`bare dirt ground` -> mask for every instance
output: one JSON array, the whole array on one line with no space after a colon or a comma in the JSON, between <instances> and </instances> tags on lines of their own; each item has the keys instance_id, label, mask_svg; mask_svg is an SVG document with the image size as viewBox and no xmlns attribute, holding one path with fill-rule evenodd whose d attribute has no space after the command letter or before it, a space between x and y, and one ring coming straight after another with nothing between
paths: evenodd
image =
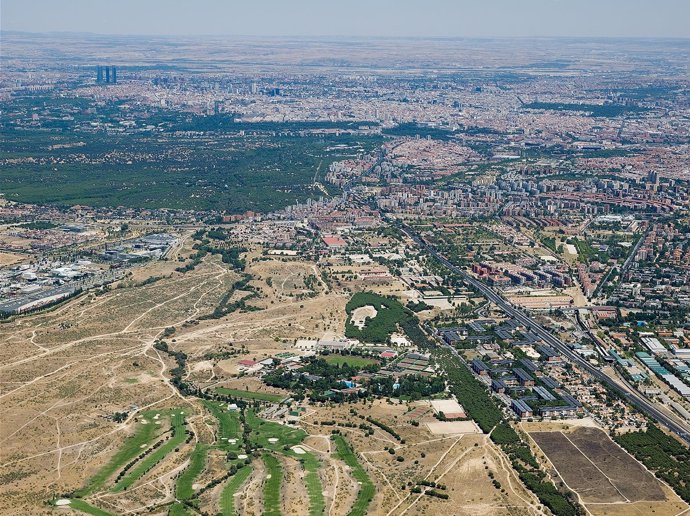
<instances>
[{"instance_id":1,"label":"bare dirt ground","mask_svg":"<svg viewBox=\"0 0 690 516\"><path fill-rule=\"evenodd\" d=\"M25 259L26 257L22 255L12 253L0 252L0 267L5 266L12 265L21 261Z\"/></svg>"},{"instance_id":2,"label":"bare dirt ground","mask_svg":"<svg viewBox=\"0 0 690 516\"><path fill-rule=\"evenodd\" d=\"M376 486L376 494L369 508L369 514L386 515L419 514L472 514L539 514L538 501L521 485L504 454L483 434L454 435L444 436L434 435L426 429L426 423L436 421L429 411L419 412L420 404L377 401L370 403L360 403L352 405L313 408L303 419L303 427L311 433L328 430L329 426L321 426L319 421L357 422L362 420L349 412L354 407L360 415L368 415L394 429L405 440L404 444L377 427L372 437L366 437L361 429L338 427L358 453L360 461ZM422 494L413 494L409 488L422 479L446 484L449 500L441 500ZM501 490L494 487L489 476L490 471L501 484ZM412 416L421 422L418 427L411 424ZM404 457L402 462L398 461L397 456ZM385 449L393 449L393 455Z\"/></svg>"},{"instance_id":3,"label":"bare dirt ground","mask_svg":"<svg viewBox=\"0 0 690 516\"><path fill-rule=\"evenodd\" d=\"M668 486L658 480L638 462L612 441L603 431L592 424L573 425L569 423L545 423L523 424L538 447L540 458L545 457L554 474L576 493L590 514L680 514L690 508Z\"/></svg>"},{"instance_id":4,"label":"bare dirt ground","mask_svg":"<svg viewBox=\"0 0 690 516\"><path fill-rule=\"evenodd\" d=\"M174 478L183 468L189 451L196 440L213 441L212 423L194 400L183 399L167 379L175 362L152 346L169 327L175 327L175 333L166 339L172 349L185 351L189 356L189 368L185 376L205 385L225 383L232 387L274 392L252 378L238 378L218 365L219 359L205 357L221 349L244 348L238 359L248 356L259 358L292 349L295 338L320 337L326 332L342 333L345 319L344 307L348 294L329 290L315 264L249 260L247 272L263 280L254 280L260 295L251 302L262 309L256 312L234 312L220 319L198 321L199 316L211 313L224 293L240 276L211 255L192 271L182 274L173 271L180 264L175 256L190 256L191 240L170 259L138 268L119 285L104 294L87 293L57 309L0 325L0 409L3 413L0 429L0 464L4 510L16 515L50 513L46 502L55 496L81 488L113 455L132 431L136 415L149 408L185 407L195 440L180 448L149 472L127 493L97 495L99 504L118 513L173 499ZM255 494L241 503L243 512L260 514L262 494L256 483L262 481L260 469L249 479L247 492ZM321 453L325 465L323 478L335 480L335 470L341 483L349 478L342 464ZM294 478L286 490L302 484L301 472L290 466L287 470ZM304 498L285 495L285 506L295 511ZM118 412L130 413L126 422L117 424L109 417ZM335 484L323 486L330 505L335 493ZM351 490L342 498L342 514L348 511ZM158 280L145 286L140 283L153 275ZM270 287L264 280L269 271L272 278ZM208 467L215 469L213 456Z\"/></svg>"},{"instance_id":5,"label":"bare dirt ground","mask_svg":"<svg viewBox=\"0 0 690 516\"><path fill-rule=\"evenodd\" d=\"M3 416L0 426L0 467L3 471L2 494L4 509L14 514L38 514L46 510L45 501L57 494L77 489L111 457L131 430L134 418L146 408L187 407L192 415L197 410L166 381L166 374L171 365L152 345L166 327L182 325L186 320L211 311L235 275L216 260L209 260L187 275L177 274L144 287L118 288L101 295L87 294L53 311L18 319L0 326L0 406ZM116 423L108 417L116 412L129 412L129 418L123 423ZM151 264L150 275L157 275L156 264Z\"/></svg>"},{"instance_id":6,"label":"bare dirt ground","mask_svg":"<svg viewBox=\"0 0 690 516\"><path fill-rule=\"evenodd\" d=\"M309 507L309 501L306 486L303 480L304 471L299 462L289 457L281 457L281 463L283 475L281 486L281 514L288 515L299 515L308 513Z\"/></svg>"},{"instance_id":7,"label":"bare dirt ground","mask_svg":"<svg viewBox=\"0 0 690 516\"><path fill-rule=\"evenodd\" d=\"M198 320L211 312L240 275L212 255L187 274L174 272L178 256L189 256L192 242L187 241L171 260L140 267L120 287L99 295L90 292L52 311L0 324L0 391L0 495L4 504L0 513L23 515L48 514L54 511L45 501L80 488L112 457L135 427L134 422L144 409L182 407L187 412L191 442L180 446L126 491L118 494L99 492L91 500L116 513L139 512L173 499L175 479L186 466L189 453L196 442L213 443L217 432L216 423L194 399L184 399L168 380L175 361L152 346L170 327L176 330L165 339L171 349L188 354L188 367L183 377L205 388L219 385L256 391L282 393L265 387L257 378L239 375L239 359L262 359L282 351L294 351L295 339L343 334L346 303L352 293L322 282L321 268L311 262L258 259L260 254L251 252L246 268L259 295L248 302L260 311L235 311L217 319ZM340 427L377 490L367 513L377 515L428 514L541 514L537 500L521 485L504 454L483 434L433 435L425 424L436 421L425 404L378 401L350 405L310 406L300 424L310 435L302 446L321 460L320 476L328 515L346 516L360 488L348 467L335 457L329 427L318 424L324 420L360 422L368 415L394 429L404 442L378 427L369 438L361 429ZM308 502L301 467L294 459L281 458L284 474L281 502L284 514L304 514ZM262 460L252 461L253 471L236 500L236 507L243 516L262 514L265 472ZM422 479L446 484L449 501L412 493L411 487ZM223 454L212 450L198 481L204 484L224 470ZM374 284L343 279L342 284L387 293L405 290L397 279ZM205 508L218 509L219 488L207 491L201 500ZM115 423L111 417L115 412L129 412L125 423ZM151 275L162 278L148 285L139 284ZM501 484L496 488L491 476Z\"/></svg>"}]
</instances>

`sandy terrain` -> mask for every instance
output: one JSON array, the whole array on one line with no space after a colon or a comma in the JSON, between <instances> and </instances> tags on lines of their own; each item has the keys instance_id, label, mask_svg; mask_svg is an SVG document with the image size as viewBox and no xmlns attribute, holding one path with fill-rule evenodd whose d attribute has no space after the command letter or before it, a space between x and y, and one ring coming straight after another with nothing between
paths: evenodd
<instances>
[{"instance_id":1,"label":"sandy terrain","mask_svg":"<svg viewBox=\"0 0 690 516\"><path fill-rule=\"evenodd\" d=\"M427 422L426 425L428 429L432 434L437 435L473 434L477 433L481 433L481 431L473 421L438 421L436 422Z\"/></svg>"},{"instance_id":2,"label":"sandy terrain","mask_svg":"<svg viewBox=\"0 0 690 516\"><path fill-rule=\"evenodd\" d=\"M365 326L367 318L373 319L378 313L375 307L371 305L367 305L357 308L352 311L351 318L352 324L361 330Z\"/></svg>"}]
</instances>

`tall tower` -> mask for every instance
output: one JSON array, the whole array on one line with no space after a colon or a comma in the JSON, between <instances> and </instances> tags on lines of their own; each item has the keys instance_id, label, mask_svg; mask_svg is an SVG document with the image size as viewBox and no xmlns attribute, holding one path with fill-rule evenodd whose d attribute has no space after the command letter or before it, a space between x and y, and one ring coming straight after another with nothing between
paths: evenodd
<instances>
[{"instance_id":1,"label":"tall tower","mask_svg":"<svg viewBox=\"0 0 690 516\"><path fill-rule=\"evenodd\" d=\"M110 68L111 67L107 66L105 68L105 81L106 83L110 83Z\"/></svg>"},{"instance_id":2,"label":"tall tower","mask_svg":"<svg viewBox=\"0 0 690 516\"><path fill-rule=\"evenodd\" d=\"M98 83L102 83L103 81L103 69L101 65L98 65L97 68L97 75L96 82Z\"/></svg>"},{"instance_id":3,"label":"tall tower","mask_svg":"<svg viewBox=\"0 0 690 516\"><path fill-rule=\"evenodd\" d=\"M116 68L115 66L112 66L112 83L115 84L116 84L117 81Z\"/></svg>"}]
</instances>

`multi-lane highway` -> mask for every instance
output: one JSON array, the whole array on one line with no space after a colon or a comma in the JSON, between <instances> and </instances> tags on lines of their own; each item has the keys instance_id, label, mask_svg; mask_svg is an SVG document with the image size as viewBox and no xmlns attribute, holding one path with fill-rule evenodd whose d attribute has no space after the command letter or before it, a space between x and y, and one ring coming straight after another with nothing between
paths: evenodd
<instances>
[{"instance_id":1,"label":"multi-lane highway","mask_svg":"<svg viewBox=\"0 0 690 516\"><path fill-rule=\"evenodd\" d=\"M426 242L409 227L398 222L396 225L420 246L442 263L445 267L454 272L488 299L506 313L531 330L559 352L581 368L585 370L593 377L606 385L638 409L667 427L690 445L690 433L681 425L662 412L649 401L634 390L626 390L619 385L611 378L577 354L559 339L521 310L515 307L507 301L493 289L470 275L462 269L452 264L431 245Z\"/></svg>"}]
</instances>

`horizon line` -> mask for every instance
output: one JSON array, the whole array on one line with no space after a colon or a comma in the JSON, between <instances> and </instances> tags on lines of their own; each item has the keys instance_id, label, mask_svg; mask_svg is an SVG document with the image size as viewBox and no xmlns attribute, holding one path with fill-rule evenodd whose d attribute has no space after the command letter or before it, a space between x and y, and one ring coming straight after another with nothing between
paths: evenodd
<instances>
[{"instance_id":1,"label":"horizon line","mask_svg":"<svg viewBox=\"0 0 690 516\"><path fill-rule=\"evenodd\" d=\"M544 39L555 40L623 40L656 41L690 41L690 36L637 36L597 35L524 35L520 36L514 35L492 36L458 36L404 35L397 36L385 35L342 35L330 34L314 35L282 34L284 35L211 33L180 34L156 33L104 33L84 31L32 31L0 28L0 34L41 35L56 35L60 36L77 35L97 37L149 37L172 38L180 37L195 38L216 38L220 37L233 38L299 39L348 39L411 40L483 40L487 41L494 40L540 40Z\"/></svg>"}]
</instances>

